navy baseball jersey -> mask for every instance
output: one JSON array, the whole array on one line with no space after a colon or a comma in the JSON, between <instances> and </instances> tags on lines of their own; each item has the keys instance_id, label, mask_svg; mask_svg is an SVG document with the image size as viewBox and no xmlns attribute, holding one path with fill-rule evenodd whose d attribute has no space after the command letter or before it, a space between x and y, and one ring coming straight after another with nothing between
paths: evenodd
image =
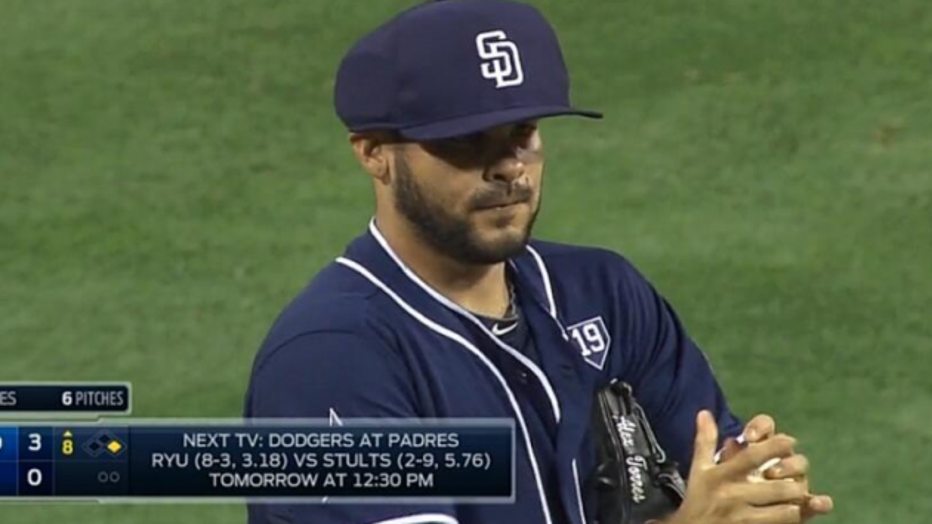
<instances>
[{"instance_id":1,"label":"navy baseball jersey","mask_svg":"<svg viewBox=\"0 0 932 524\"><path fill-rule=\"evenodd\" d=\"M516 348L481 319L436 292L399 259L372 222L368 232L351 243L343 256L322 270L278 318L256 358L246 401L246 417L327 418L333 409L340 417L511 418L516 424L515 504L297 504L249 505L250 524L592 524L597 494L585 485L595 467L595 451L589 424L594 393L616 378L631 384L667 454L677 461L685 477L689 469L695 432L695 416L702 408L714 412L723 436L740 434L742 424L730 411L705 357L685 331L673 310L625 258L606 250L532 241L521 255L507 261L507 271L531 344Z\"/></svg>"}]
</instances>

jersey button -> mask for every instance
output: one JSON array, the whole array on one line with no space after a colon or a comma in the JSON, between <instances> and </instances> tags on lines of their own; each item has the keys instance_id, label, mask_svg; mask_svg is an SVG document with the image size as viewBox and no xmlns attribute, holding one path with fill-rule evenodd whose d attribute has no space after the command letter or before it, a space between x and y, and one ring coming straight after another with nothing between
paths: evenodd
<instances>
[{"instance_id":1,"label":"jersey button","mask_svg":"<svg viewBox=\"0 0 932 524\"><path fill-rule=\"evenodd\" d=\"M517 373L517 377L518 381L522 384L527 384L528 382L529 377L527 372L523 371L518 371Z\"/></svg>"}]
</instances>

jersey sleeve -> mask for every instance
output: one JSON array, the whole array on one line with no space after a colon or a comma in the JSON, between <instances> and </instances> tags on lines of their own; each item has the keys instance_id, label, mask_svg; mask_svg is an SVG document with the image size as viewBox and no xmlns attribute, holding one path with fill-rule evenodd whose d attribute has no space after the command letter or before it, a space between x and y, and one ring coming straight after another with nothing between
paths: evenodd
<instances>
[{"instance_id":1,"label":"jersey sleeve","mask_svg":"<svg viewBox=\"0 0 932 524\"><path fill-rule=\"evenodd\" d=\"M684 475L688 474L692 456L695 437L695 420L699 410L710 409L718 422L721 439L740 434L743 428L742 421L731 412L721 388L705 355L688 334L672 307L635 268L626 261L627 269L620 291L625 305L624 340L624 357L619 369L614 370L615 376L631 384L639 401L644 408L660 443L679 465Z\"/></svg>"},{"instance_id":2,"label":"jersey sleeve","mask_svg":"<svg viewBox=\"0 0 932 524\"><path fill-rule=\"evenodd\" d=\"M351 418L414 418L419 416L414 388L404 362L386 342L356 333L322 331L298 336L267 352L261 352L253 371L246 402L246 417L258 418L330 418L332 412L341 420ZM341 504L337 503L279 504L249 503L249 524L457 524L452 504Z\"/></svg>"}]
</instances>

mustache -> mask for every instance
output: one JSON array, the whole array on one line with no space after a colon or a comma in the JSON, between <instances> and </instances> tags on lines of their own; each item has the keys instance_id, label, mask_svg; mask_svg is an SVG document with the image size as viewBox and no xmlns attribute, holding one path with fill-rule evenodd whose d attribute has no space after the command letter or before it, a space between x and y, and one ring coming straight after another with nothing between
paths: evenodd
<instances>
[{"instance_id":1,"label":"mustache","mask_svg":"<svg viewBox=\"0 0 932 524\"><path fill-rule=\"evenodd\" d=\"M470 207L473 209L481 209L530 202L534 195L534 191L532 187L527 185L517 185L505 190L489 190L479 193L472 198Z\"/></svg>"}]
</instances>

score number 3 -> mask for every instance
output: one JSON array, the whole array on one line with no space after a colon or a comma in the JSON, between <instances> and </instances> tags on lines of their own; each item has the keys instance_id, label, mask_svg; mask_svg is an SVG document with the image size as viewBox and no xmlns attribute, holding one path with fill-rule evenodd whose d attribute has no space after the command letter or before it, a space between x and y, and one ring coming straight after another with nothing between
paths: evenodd
<instances>
[{"instance_id":1,"label":"score number 3","mask_svg":"<svg viewBox=\"0 0 932 524\"><path fill-rule=\"evenodd\" d=\"M39 452L42 448L41 435L37 433L29 433L30 444L28 450L32 452ZM4 446L4 440L2 436L0 436L0 451L2 451Z\"/></svg>"},{"instance_id":2,"label":"score number 3","mask_svg":"<svg viewBox=\"0 0 932 524\"><path fill-rule=\"evenodd\" d=\"M41 451L42 447L41 436L37 433L29 433L30 444L28 448L29 452L37 452Z\"/></svg>"}]
</instances>

